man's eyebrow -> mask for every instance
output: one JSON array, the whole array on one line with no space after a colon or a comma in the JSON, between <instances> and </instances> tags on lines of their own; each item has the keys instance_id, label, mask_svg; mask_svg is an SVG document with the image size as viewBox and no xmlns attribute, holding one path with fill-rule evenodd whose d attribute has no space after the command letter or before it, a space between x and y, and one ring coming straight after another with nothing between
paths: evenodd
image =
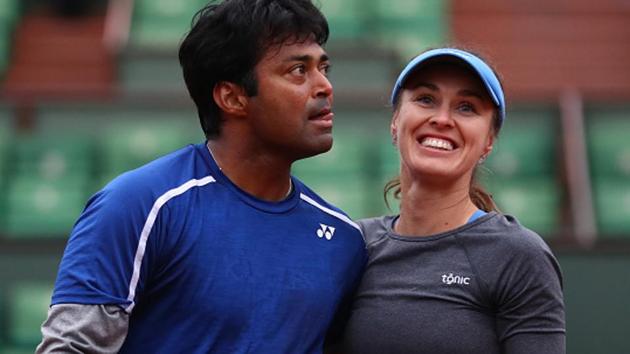
<instances>
[{"instance_id":1,"label":"man's eyebrow","mask_svg":"<svg viewBox=\"0 0 630 354\"><path fill-rule=\"evenodd\" d=\"M314 60L314 57L310 55L306 54L304 55L296 55L288 57L285 61L287 62L296 61L305 62L309 62ZM329 56L326 54L322 54L319 59L320 62L327 61L329 61Z\"/></svg>"}]
</instances>

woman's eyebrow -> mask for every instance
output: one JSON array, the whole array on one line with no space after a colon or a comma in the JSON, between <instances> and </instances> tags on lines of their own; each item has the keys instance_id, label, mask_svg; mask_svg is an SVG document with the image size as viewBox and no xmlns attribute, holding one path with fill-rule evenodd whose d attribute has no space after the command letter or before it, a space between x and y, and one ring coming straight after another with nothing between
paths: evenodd
<instances>
[{"instance_id":1,"label":"woman's eyebrow","mask_svg":"<svg viewBox=\"0 0 630 354\"><path fill-rule=\"evenodd\" d=\"M428 88L429 89L433 91L438 91L438 87L435 85L430 83L422 82L418 82L413 85L412 89L416 89L422 87Z\"/></svg>"},{"instance_id":2,"label":"woman's eyebrow","mask_svg":"<svg viewBox=\"0 0 630 354\"><path fill-rule=\"evenodd\" d=\"M458 95L461 96L470 96L475 97L481 100L485 99L484 98L483 95L478 92L473 90L464 89L459 91L458 90Z\"/></svg>"}]
</instances>

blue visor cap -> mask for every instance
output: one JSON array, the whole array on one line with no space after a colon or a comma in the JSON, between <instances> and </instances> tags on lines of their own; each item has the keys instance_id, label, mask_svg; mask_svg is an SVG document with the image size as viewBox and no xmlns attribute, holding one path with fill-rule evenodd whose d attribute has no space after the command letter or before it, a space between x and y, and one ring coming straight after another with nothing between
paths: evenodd
<instances>
[{"instance_id":1,"label":"blue visor cap","mask_svg":"<svg viewBox=\"0 0 630 354\"><path fill-rule=\"evenodd\" d=\"M498 78L492 69L482 60L478 57L472 54L462 50L450 48L441 48L427 51L419 55L409 62L400 74L397 79L392 92L390 100L391 104L395 105L399 92L407 79L412 72L419 67L429 59L437 57L451 57L456 58L464 62L476 72L486 88L495 105L499 108L500 120L502 124L505 118L505 100L503 90Z\"/></svg>"}]
</instances>

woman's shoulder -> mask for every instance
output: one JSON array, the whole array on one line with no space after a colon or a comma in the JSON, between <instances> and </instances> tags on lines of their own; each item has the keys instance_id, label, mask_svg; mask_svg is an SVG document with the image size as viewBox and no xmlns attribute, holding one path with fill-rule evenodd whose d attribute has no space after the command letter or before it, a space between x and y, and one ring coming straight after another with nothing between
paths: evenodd
<instances>
[{"instance_id":1,"label":"woman's shoulder","mask_svg":"<svg viewBox=\"0 0 630 354\"><path fill-rule=\"evenodd\" d=\"M470 235L466 239L474 244L485 245L490 245L498 252L510 254L516 253L523 254L523 253L532 255L550 252L548 245L540 235L519 222L517 218L513 216L499 213L493 213L493 215L481 222L475 227L470 229Z\"/></svg>"},{"instance_id":2,"label":"woman's shoulder","mask_svg":"<svg viewBox=\"0 0 630 354\"><path fill-rule=\"evenodd\" d=\"M514 284L527 279L536 278L535 282L544 281L557 281L562 282L562 274L558 263L553 253L542 237L522 224L513 216L497 213L469 230L468 234L459 239L465 246L468 257L489 288L498 291L505 288L504 284Z\"/></svg>"},{"instance_id":3,"label":"woman's shoulder","mask_svg":"<svg viewBox=\"0 0 630 354\"><path fill-rule=\"evenodd\" d=\"M386 215L376 217L361 219L356 222L360 226L365 242L368 247L375 242L377 242L385 237L389 231L391 224L395 217Z\"/></svg>"}]
</instances>

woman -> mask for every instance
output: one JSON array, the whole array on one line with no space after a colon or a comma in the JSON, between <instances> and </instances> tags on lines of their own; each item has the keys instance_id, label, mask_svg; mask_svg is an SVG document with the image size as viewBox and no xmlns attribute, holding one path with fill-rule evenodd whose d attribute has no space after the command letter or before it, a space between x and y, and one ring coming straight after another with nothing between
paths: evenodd
<instances>
[{"instance_id":1,"label":"woman","mask_svg":"<svg viewBox=\"0 0 630 354\"><path fill-rule=\"evenodd\" d=\"M489 195L474 182L475 169L490 153L505 118L505 101L501 85L494 71L478 57L459 49L443 48L428 51L413 59L401 73L393 89L391 100L394 110L391 126L392 138L400 153L400 178L386 187L386 192L393 189L401 199L400 215L361 220L361 224L370 257L367 268L357 293L344 338L345 353L429 353L434 354L565 353L564 309L559 265L548 247L538 235L519 224L514 217L500 214Z\"/></svg>"}]
</instances>

